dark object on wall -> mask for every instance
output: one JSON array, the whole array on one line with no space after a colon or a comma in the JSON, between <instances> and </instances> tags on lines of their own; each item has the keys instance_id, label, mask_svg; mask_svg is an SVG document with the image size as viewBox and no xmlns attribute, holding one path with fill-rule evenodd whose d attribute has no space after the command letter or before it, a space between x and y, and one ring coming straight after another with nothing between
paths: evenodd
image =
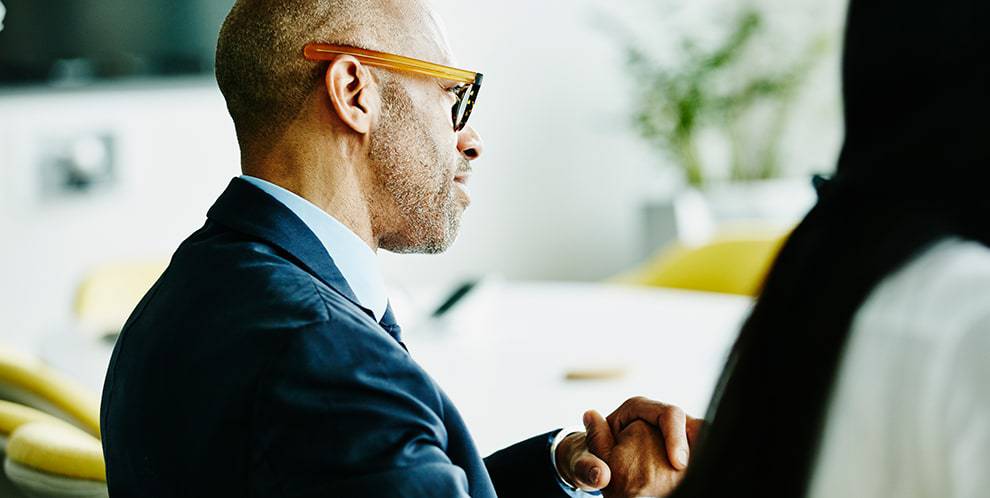
<instances>
[{"instance_id":1,"label":"dark object on wall","mask_svg":"<svg viewBox=\"0 0 990 498\"><path fill-rule=\"evenodd\" d=\"M216 40L220 25L234 0L3 0L8 10L0 36L0 86L49 83L78 84L125 78L194 75L212 73Z\"/></svg>"}]
</instances>

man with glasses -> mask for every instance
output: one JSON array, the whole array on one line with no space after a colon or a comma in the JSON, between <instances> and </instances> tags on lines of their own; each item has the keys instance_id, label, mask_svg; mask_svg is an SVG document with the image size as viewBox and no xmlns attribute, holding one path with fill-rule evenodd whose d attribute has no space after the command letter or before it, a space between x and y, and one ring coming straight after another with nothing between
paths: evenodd
<instances>
[{"instance_id":1,"label":"man with glasses","mask_svg":"<svg viewBox=\"0 0 990 498\"><path fill-rule=\"evenodd\" d=\"M644 399L631 399L606 420L592 411L585 415L585 428L548 432L482 459L454 405L406 351L375 260L375 251L439 253L451 245L470 197L467 188L472 162L482 156L482 139L468 123L484 80L480 73L450 67L451 54L439 22L427 6L416 0L239 0L226 19L217 47L217 79L237 131L243 175L233 180L208 213L207 223L180 245L168 269L132 314L116 346L104 389L101 421L110 492L114 496L422 496L426 497L567 496L605 487L609 497L667 492L687 463L688 434L697 428L679 409Z\"/></svg>"}]
</instances>

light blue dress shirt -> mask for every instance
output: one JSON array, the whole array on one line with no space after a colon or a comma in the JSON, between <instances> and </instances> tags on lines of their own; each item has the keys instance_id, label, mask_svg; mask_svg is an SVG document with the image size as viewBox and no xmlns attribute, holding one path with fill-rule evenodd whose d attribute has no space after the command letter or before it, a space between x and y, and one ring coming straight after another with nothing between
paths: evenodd
<instances>
[{"instance_id":1,"label":"light blue dress shirt","mask_svg":"<svg viewBox=\"0 0 990 498\"><path fill-rule=\"evenodd\" d=\"M243 174L242 179L261 189L279 201L300 218L321 242L362 306L371 310L376 320L380 321L385 313L388 303L384 280L379 267L376 254L365 242L346 226L322 209L296 194L284 188L267 181Z\"/></svg>"}]
</instances>

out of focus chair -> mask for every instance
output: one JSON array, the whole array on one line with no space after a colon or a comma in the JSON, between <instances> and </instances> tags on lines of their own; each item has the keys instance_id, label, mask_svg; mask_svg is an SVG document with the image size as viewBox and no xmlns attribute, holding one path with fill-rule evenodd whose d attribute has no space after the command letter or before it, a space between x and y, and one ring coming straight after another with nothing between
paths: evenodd
<instances>
[{"instance_id":1,"label":"out of focus chair","mask_svg":"<svg viewBox=\"0 0 990 498\"><path fill-rule=\"evenodd\" d=\"M51 420L55 418L40 411L7 401L0 401L0 460L4 460L6 456L6 447L11 434L16 429L27 422ZM24 496L22 492L8 479L5 473L0 473L0 497L19 498Z\"/></svg>"},{"instance_id":2,"label":"out of focus chair","mask_svg":"<svg viewBox=\"0 0 990 498\"><path fill-rule=\"evenodd\" d=\"M55 329L41 341L38 351L39 355L51 364L58 365L61 371L70 373L73 378L97 392L101 390L114 343L129 315L166 267L166 259L149 259L144 261L114 262L97 266L87 272L77 288L72 305L72 315L66 326Z\"/></svg>"},{"instance_id":3,"label":"out of focus chair","mask_svg":"<svg viewBox=\"0 0 990 498\"><path fill-rule=\"evenodd\" d=\"M753 296L758 294L767 273L790 231L762 230L736 231L720 234L704 244L696 245L674 244L662 250L643 265L612 280L618 283L662 287Z\"/></svg>"},{"instance_id":4,"label":"out of focus chair","mask_svg":"<svg viewBox=\"0 0 990 498\"><path fill-rule=\"evenodd\" d=\"M97 395L88 388L48 366L38 358L7 348L0 347L0 399L14 402L31 407L59 418L99 438L99 411L100 401Z\"/></svg>"},{"instance_id":5,"label":"out of focus chair","mask_svg":"<svg viewBox=\"0 0 990 498\"><path fill-rule=\"evenodd\" d=\"M77 497L82 498L106 497L105 469L100 441L95 437L53 416L36 409L6 401L0 401L0 443L4 457L4 478L0 486L0 492L4 497L57 498Z\"/></svg>"},{"instance_id":6,"label":"out of focus chair","mask_svg":"<svg viewBox=\"0 0 990 498\"><path fill-rule=\"evenodd\" d=\"M4 471L9 480L28 498L107 498L108 493L102 448L99 440L75 427L56 419L52 420L27 422L14 430L7 443Z\"/></svg>"},{"instance_id":7,"label":"out of focus chair","mask_svg":"<svg viewBox=\"0 0 990 498\"><path fill-rule=\"evenodd\" d=\"M89 335L101 336L116 335L140 300L166 268L167 260L150 260L148 261L116 263L103 265L89 272L77 290L74 306L76 321L81 331Z\"/></svg>"},{"instance_id":8,"label":"out of focus chair","mask_svg":"<svg viewBox=\"0 0 990 498\"><path fill-rule=\"evenodd\" d=\"M99 426L99 398L87 388L46 365L39 359L10 349L0 348L0 440L3 444L5 480L0 485L4 492L3 496L24 496L34 498L91 497L103 497L107 496Z\"/></svg>"},{"instance_id":9,"label":"out of focus chair","mask_svg":"<svg viewBox=\"0 0 990 498\"><path fill-rule=\"evenodd\" d=\"M40 498L82 497L107 497L107 491L99 425L99 399L94 390L50 367L36 357L0 347L0 445L4 451L4 470L0 484L0 496ZM58 339L59 344L70 344L60 359L67 360L93 350L108 356L110 343L99 339L116 337L130 313L164 270L166 261L105 264L90 272L77 290L74 307L76 334ZM87 375L96 361L85 361L85 368ZM83 372L75 371L77 378Z\"/></svg>"}]
</instances>

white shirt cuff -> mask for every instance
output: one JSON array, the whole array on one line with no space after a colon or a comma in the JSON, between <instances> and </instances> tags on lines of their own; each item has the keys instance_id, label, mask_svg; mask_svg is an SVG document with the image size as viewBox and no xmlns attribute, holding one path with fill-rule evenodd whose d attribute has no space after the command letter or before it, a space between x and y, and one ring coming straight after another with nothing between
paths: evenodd
<instances>
[{"instance_id":1,"label":"white shirt cuff","mask_svg":"<svg viewBox=\"0 0 990 498\"><path fill-rule=\"evenodd\" d=\"M557 475L558 483L564 492L573 498L600 496L600 492L586 492L579 489L572 483L568 482L559 472L556 462L556 450L560 443L568 436L575 433L581 433L585 431L585 427L578 425L562 428L556 435L552 441L550 447L550 452L551 462Z\"/></svg>"}]
</instances>

